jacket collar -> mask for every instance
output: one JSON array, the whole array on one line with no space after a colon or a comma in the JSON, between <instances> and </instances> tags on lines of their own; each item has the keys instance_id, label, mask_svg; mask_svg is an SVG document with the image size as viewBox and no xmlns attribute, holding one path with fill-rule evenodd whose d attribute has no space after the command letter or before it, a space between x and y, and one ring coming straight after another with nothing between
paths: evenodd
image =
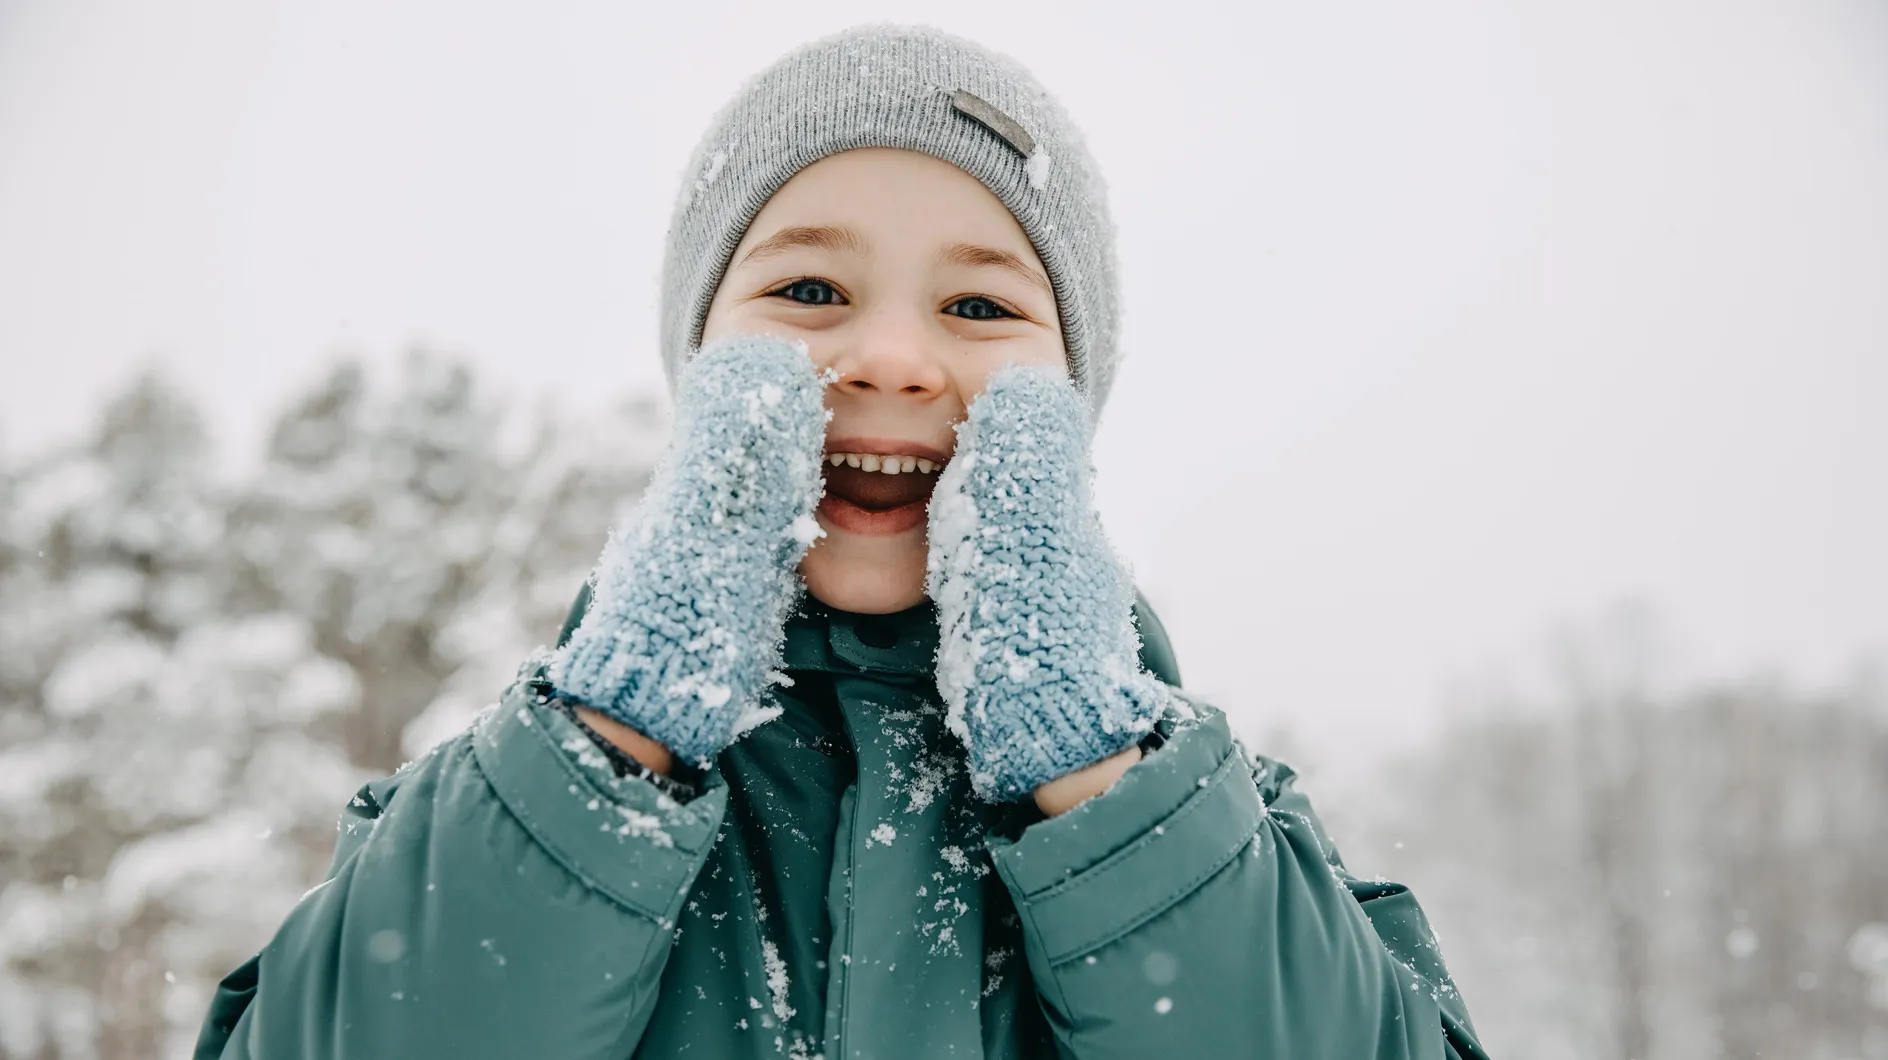
<instances>
[{"instance_id":1,"label":"jacket collar","mask_svg":"<svg viewBox=\"0 0 1888 1060\"><path fill-rule=\"evenodd\" d=\"M926 675L933 673L939 637L935 605L927 600L907 610L887 615L869 615L838 611L806 594L787 623L782 663L786 670L808 670L843 673L876 673Z\"/></svg>"}]
</instances>

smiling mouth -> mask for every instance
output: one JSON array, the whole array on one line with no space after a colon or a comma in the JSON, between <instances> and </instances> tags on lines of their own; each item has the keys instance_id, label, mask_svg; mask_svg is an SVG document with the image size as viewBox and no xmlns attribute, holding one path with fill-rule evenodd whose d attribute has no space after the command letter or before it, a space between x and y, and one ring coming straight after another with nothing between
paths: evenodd
<instances>
[{"instance_id":1,"label":"smiling mouth","mask_svg":"<svg viewBox=\"0 0 1888 1060\"><path fill-rule=\"evenodd\" d=\"M833 526L852 533L878 535L902 533L922 525L926 520L928 504L944 461L940 454L927 450L922 457L912 452L868 452L836 449L826 455L823 471L826 487L818 512Z\"/></svg>"}]
</instances>

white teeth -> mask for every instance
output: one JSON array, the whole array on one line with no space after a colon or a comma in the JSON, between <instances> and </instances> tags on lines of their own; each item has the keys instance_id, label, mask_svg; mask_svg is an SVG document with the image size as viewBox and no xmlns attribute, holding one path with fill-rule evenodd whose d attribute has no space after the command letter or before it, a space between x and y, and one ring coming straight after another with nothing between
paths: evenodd
<instances>
[{"instance_id":1,"label":"white teeth","mask_svg":"<svg viewBox=\"0 0 1888 1060\"><path fill-rule=\"evenodd\" d=\"M834 467L845 465L867 471L888 474L919 472L928 474L941 468L944 463L914 456L843 452L835 452L826 455L827 462Z\"/></svg>"}]
</instances>

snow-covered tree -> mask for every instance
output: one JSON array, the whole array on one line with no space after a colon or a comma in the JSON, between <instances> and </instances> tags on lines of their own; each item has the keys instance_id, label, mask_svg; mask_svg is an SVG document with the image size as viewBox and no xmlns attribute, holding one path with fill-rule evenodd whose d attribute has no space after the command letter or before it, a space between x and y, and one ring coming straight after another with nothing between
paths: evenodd
<instances>
[{"instance_id":1,"label":"snow-covered tree","mask_svg":"<svg viewBox=\"0 0 1888 1060\"><path fill-rule=\"evenodd\" d=\"M260 460L219 460L190 401L158 376L140 379L111 404L87 442L0 471L0 928L0 1058L41 1060L184 1055L217 979L255 951L327 865L338 810L361 783L458 728L496 696L529 649L550 639L613 522L645 485L665 428L654 404L634 401L595 422L571 422L552 407L487 402L463 364L415 352L391 381L341 362L280 416ZM239 481L218 481L215 467L252 467Z\"/></svg>"},{"instance_id":2,"label":"snow-covered tree","mask_svg":"<svg viewBox=\"0 0 1888 1060\"><path fill-rule=\"evenodd\" d=\"M486 404L463 364L415 351L395 380L378 392L359 363L343 362L276 422L264 462L232 513L230 533L241 590L252 606L286 609L311 621L319 651L348 665L360 681L361 697L337 737L353 762L384 771L465 725L480 706L492 701L529 650L551 638L614 521L642 491L658 455L666 425L655 403L628 401L612 415L572 423L554 405Z\"/></svg>"},{"instance_id":3,"label":"snow-covered tree","mask_svg":"<svg viewBox=\"0 0 1888 1060\"><path fill-rule=\"evenodd\" d=\"M264 462L230 514L229 538L244 607L287 609L310 622L318 651L350 668L361 684L360 701L343 719L337 738L351 760L383 770L398 766L404 726L425 707L450 669L434 643L443 620L474 592L477 568L484 562L497 512L514 489L516 469L501 466L494 453L495 414L478 405L466 368L415 352L389 394L370 394L366 373L357 363L343 362L275 424Z\"/></svg>"},{"instance_id":4,"label":"snow-covered tree","mask_svg":"<svg viewBox=\"0 0 1888 1060\"><path fill-rule=\"evenodd\" d=\"M1812 1060L1888 1056L1888 928L1888 695L1867 668L1838 690L1806 695L1772 679L1691 689L1654 687L1632 642L1572 657L1547 692L1498 691L1482 695L1438 740L1409 756L1378 790L1358 794L1352 857L1414 886L1440 931L1445 952L1493 1050L1537 1057L1660 1060L1666 1058L1788 1056Z\"/></svg>"},{"instance_id":5,"label":"snow-covered tree","mask_svg":"<svg viewBox=\"0 0 1888 1060\"><path fill-rule=\"evenodd\" d=\"M18 1056L147 1055L207 994L206 975L255 933L244 914L276 907L311 866L292 845L268 843L272 827L300 824L303 801L349 783L355 772L334 749L302 732L313 717L346 709L354 698L350 676L311 657L306 625L292 615L238 615L225 610L222 498L203 428L192 406L161 378L147 375L113 402L89 443L48 457L14 477L6 529L13 561L0 614L9 660L0 778L0 826L8 869L0 896L0 1047Z\"/></svg>"}]
</instances>

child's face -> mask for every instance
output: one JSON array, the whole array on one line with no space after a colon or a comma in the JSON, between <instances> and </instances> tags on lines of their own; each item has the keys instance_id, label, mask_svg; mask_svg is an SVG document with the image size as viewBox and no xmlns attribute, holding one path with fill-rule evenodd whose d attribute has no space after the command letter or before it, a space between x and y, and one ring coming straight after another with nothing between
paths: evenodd
<instances>
[{"instance_id":1,"label":"child's face","mask_svg":"<svg viewBox=\"0 0 1888 1060\"><path fill-rule=\"evenodd\" d=\"M1047 274L1019 224L985 186L953 165L916 152L873 147L830 156L798 172L763 206L736 251L705 319L703 343L740 333L765 333L805 342L815 363L839 373L826 398L833 415L827 434L826 493L817 515L828 535L809 550L801 569L812 593L835 609L888 614L923 600L926 547L926 508L939 464L949 458L955 443L953 428L993 371L1010 363L1067 364L1060 325Z\"/></svg>"}]
</instances>

